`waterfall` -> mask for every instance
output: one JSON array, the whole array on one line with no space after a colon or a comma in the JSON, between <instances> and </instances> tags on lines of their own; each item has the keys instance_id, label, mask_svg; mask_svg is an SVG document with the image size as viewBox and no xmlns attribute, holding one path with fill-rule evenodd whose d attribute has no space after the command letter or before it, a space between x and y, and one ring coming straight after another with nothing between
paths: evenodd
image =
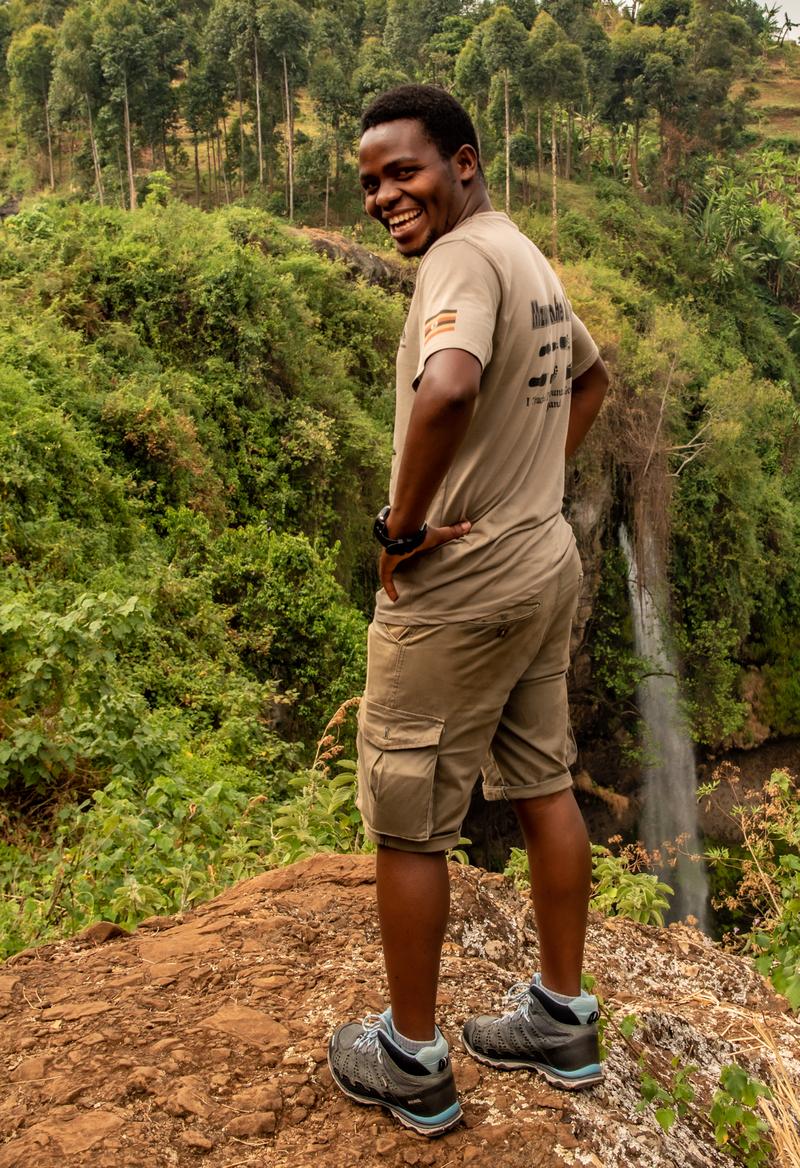
<instances>
[{"instance_id":1,"label":"waterfall","mask_svg":"<svg viewBox=\"0 0 800 1168\"><path fill-rule=\"evenodd\" d=\"M645 726L641 826L642 842L649 853L661 848L664 842L683 837L675 868L664 866L659 871L659 877L676 889L667 920L684 920L689 913L696 918L700 929L708 932L708 886L705 863L689 860L689 854L701 854L697 825L696 770L694 751L685 715L681 707L678 683L678 663L660 615L667 608L667 590L665 574L659 567L652 539L645 536L643 549L645 586L640 581L636 560L627 530L621 526L619 534L620 544L628 566L628 588L632 610L636 653L651 664L652 674L644 678L637 688L638 706Z\"/></svg>"}]
</instances>

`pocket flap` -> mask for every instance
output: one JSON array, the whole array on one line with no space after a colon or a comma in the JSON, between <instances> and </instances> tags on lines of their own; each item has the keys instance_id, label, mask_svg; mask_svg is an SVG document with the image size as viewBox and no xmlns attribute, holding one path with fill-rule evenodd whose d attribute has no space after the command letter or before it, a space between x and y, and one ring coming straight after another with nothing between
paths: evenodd
<instances>
[{"instance_id":1,"label":"pocket flap","mask_svg":"<svg viewBox=\"0 0 800 1168\"><path fill-rule=\"evenodd\" d=\"M383 750L396 750L438 745L444 726L444 720L426 714L414 713L388 707L365 699L361 705L359 713L360 730L364 737L374 746Z\"/></svg>"}]
</instances>

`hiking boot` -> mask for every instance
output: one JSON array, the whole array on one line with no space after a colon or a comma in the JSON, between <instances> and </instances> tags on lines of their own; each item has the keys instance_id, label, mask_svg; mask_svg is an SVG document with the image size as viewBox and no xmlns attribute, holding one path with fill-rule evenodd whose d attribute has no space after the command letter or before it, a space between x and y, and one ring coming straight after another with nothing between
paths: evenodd
<instances>
[{"instance_id":1,"label":"hiking boot","mask_svg":"<svg viewBox=\"0 0 800 1168\"><path fill-rule=\"evenodd\" d=\"M573 1003L575 1009L555 1001L538 985L538 974L533 983L517 983L507 994L508 1001L516 1005L513 1011L501 1017L481 1016L469 1020L463 1028L463 1042L468 1052L479 1061L500 1069L530 1069L539 1071L553 1085L569 1089L588 1087L601 1081L603 1077L599 1056L597 1020L599 1016L597 998L584 992Z\"/></svg>"},{"instance_id":2,"label":"hiking boot","mask_svg":"<svg viewBox=\"0 0 800 1168\"><path fill-rule=\"evenodd\" d=\"M414 1056L402 1050L394 1042L390 1008L382 1014L368 1014L361 1023L347 1023L336 1029L329 1042L328 1063L333 1079L345 1094L356 1101L385 1107L404 1125L423 1135L436 1137L456 1126L462 1115L450 1062L447 1043L437 1028L435 1041Z\"/></svg>"}]
</instances>

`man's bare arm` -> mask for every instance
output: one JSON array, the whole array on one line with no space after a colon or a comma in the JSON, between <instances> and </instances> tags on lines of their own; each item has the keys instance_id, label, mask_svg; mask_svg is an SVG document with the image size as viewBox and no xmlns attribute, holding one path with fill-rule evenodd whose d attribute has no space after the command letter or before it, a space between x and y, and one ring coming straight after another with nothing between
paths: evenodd
<instances>
[{"instance_id":1,"label":"man's bare arm","mask_svg":"<svg viewBox=\"0 0 800 1168\"><path fill-rule=\"evenodd\" d=\"M482 368L477 358L463 350L447 349L433 354L428 360L418 387L409 423L387 526L391 537L407 535L418 530L425 521L428 509L468 430L479 390ZM466 534L470 528L469 521L450 526L428 529L425 540L413 554L424 552ZM393 579L394 569L403 557L391 556L384 551L380 563L380 581L392 601L398 599Z\"/></svg>"},{"instance_id":2,"label":"man's bare arm","mask_svg":"<svg viewBox=\"0 0 800 1168\"><path fill-rule=\"evenodd\" d=\"M565 447L565 455L568 459L574 453L585 437L594 422L603 402L609 383L609 376L602 358L598 357L592 366L572 382L568 429Z\"/></svg>"}]
</instances>

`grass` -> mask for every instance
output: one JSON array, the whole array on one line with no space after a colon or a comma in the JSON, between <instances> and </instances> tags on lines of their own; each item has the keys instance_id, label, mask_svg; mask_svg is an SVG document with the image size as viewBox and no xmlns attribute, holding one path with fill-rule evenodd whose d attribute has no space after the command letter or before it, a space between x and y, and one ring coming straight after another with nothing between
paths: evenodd
<instances>
[{"instance_id":1,"label":"grass","mask_svg":"<svg viewBox=\"0 0 800 1168\"><path fill-rule=\"evenodd\" d=\"M780 48L776 48L766 57L763 74L757 82L758 95L752 104L756 114L755 124L765 141L773 138L790 139L800 142L800 45L788 43Z\"/></svg>"},{"instance_id":2,"label":"grass","mask_svg":"<svg viewBox=\"0 0 800 1168\"><path fill-rule=\"evenodd\" d=\"M771 1063L771 1099L761 1099L759 1103L769 1127L774 1149L777 1168L796 1168L800 1163L800 1097L797 1083L783 1059L774 1037L764 1024L756 1023L755 1029Z\"/></svg>"}]
</instances>

